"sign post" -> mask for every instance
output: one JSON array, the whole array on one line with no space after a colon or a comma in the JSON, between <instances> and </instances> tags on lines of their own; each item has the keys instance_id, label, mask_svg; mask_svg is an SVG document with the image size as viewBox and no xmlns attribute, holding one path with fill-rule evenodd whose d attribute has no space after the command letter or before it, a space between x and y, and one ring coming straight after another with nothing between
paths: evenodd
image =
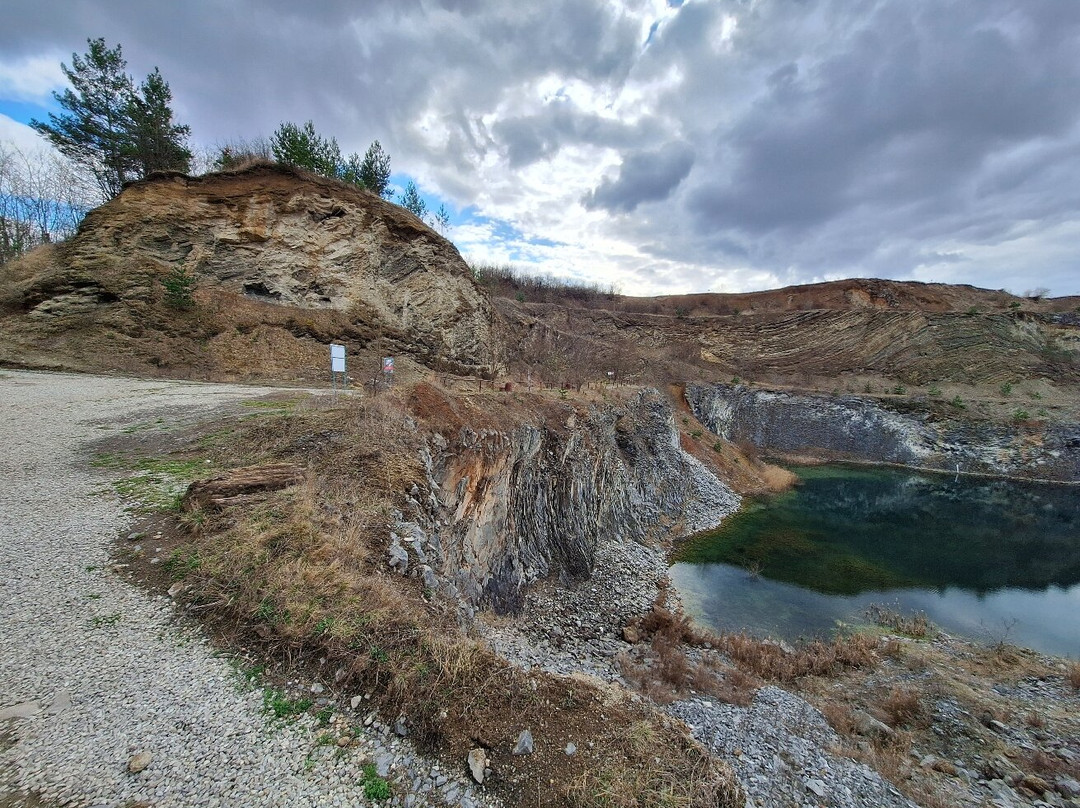
<instances>
[{"instance_id":1,"label":"sign post","mask_svg":"<svg viewBox=\"0 0 1080 808\"><path fill-rule=\"evenodd\" d=\"M332 388L336 394L337 385L337 376L341 373L341 386L343 390L347 385L345 354L345 345L331 344L330 347L331 371Z\"/></svg>"},{"instance_id":2,"label":"sign post","mask_svg":"<svg viewBox=\"0 0 1080 808\"><path fill-rule=\"evenodd\" d=\"M388 389L392 386L394 373L394 357L384 357L382 361L382 370L384 377L385 384Z\"/></svg>"}]
</instances>

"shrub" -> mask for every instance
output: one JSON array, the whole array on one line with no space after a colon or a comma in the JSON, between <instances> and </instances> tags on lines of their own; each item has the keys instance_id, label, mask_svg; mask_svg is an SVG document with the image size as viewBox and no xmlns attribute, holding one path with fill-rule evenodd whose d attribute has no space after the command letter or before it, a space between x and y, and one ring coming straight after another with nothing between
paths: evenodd
<instances>
[{"instance_id":1,"label":"shrub","mask_svg":"<svg viewBox=\"0 0 1080 808\"><path fill-rule=\"evenodd\" d=\"M887 722L891 727L902 726L911 726L923 717L924 710L919 692L909 688L894 687L882 703L882 708L887 718Z\"/></svg>"},{"instance_id":2,"label":"shrub","mask_svg":"<svg viewBox=\"0 0 1080 808\"><path fill-rule=\"evenodd\" d=\"M1007 382L1001 385L1000 390L1002 397L1009 397L1012 392L1012 385Z\"/></svg>"},{"instance_id":3,"label":"shrub","mask_svg":"<svg viewBox=\"0 0 1080 808\"><path fill-rule=\"evenodd\" d=\"M1029 420L1030 416L1029 412L1021 408L1017 408L1012 415L1012 420L1017 423L1023 422Z\"/></svg>"},{"instance_id":4,"label":"shrub","mask_svg":"<svg viewBox=\"0 0 1080 808\"><path fill-rule=\"evenodd\" d=\"M165 303L171 307L179 309L191 308L194 304L193 292L197 284L197 278L181 266L177 266L161 281L165 291Z\"/></svg>"}]
</instances>

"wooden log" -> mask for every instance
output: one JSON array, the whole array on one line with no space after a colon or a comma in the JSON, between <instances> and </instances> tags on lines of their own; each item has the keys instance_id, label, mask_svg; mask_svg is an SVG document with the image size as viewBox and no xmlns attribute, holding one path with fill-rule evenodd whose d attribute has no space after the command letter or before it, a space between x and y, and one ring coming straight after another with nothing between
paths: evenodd
<instances>
[{"instance_id":1,"label":"wooden log","mask_svg":"<svg viewBox=\"0 0 1080 808\"><path fill-rule=\"evenodd\" d=\"M304 480L304 468L288 463L267 465L237 468L215 477L204 480L198 480L191 483L183 499L183 507L187 510L203 509L217 510L250 500L251 495L278 490L298 484Z\"/></svg>"}]
</instances>

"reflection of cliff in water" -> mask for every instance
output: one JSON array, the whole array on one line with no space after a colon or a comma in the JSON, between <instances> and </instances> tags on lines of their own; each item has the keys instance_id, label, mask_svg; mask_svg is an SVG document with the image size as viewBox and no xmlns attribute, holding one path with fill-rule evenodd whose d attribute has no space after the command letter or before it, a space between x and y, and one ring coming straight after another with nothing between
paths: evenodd
<instances>
[{"instance_id":1,"label":"reflection of cliff in water","mask_svg":"<svg viewBox=\"0 0 1080 808\"><path fill-rule=\"evenodd\" d=\"M849 595L869 590L960 587L980 594L1006 587L1039 590L1051 585L1067 587L1080 582L1080 492L1074 487L971 478L913 474L896 470L816 467L796 469L805 483L796 490L745 510L714 533L696 540L682 551L680 561L730 563L759 570L763 576L824 592Z\"/></svg>"}]
</instances>

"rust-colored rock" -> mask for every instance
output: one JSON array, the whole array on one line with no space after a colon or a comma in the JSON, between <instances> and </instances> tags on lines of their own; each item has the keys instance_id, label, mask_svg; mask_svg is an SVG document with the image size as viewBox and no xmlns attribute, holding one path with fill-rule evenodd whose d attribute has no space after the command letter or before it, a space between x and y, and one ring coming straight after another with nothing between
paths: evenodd
<instances>
[{"instance_id":1,"label":"rust-colored rock","mask_svg":"<svg viewBox=\"0 0 1080 808\"><path fill-rule=\"evenodd\" d=\"M216 477L191 483L184 497L184 508L188 510L202 509L217 510L249 501L253 495L282 489L303 482L305 469L292 464L282 463L261 466L238 468Z\"/></svg>"}]
</instances>

